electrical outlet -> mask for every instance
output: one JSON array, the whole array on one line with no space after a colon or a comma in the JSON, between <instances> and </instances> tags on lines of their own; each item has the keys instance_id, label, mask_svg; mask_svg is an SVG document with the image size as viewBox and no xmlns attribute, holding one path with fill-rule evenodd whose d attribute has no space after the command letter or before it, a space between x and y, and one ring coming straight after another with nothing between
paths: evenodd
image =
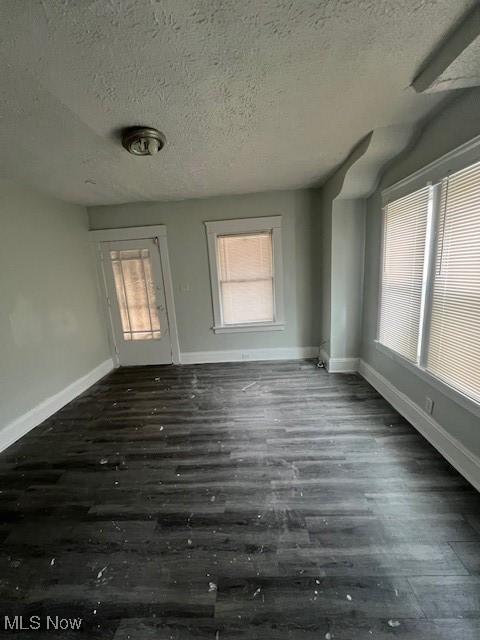
<instances>
[{"instance_id":1,"label":"electrical outlet","mask_svg":"<svg viewBox=\"0 0 480 640\"><path fill-rule=\"evenodd\" d=\"M250 356L248 353L244 352L242 352L242 360L248 360Z\"/></svg>"},{"instance_id":2,"label":"electrical outlet","mask_svg":"<svg viewBox=\"0 0 480 640\"><path fill-rule=\"evenodd\" d=\"M431 415L433 412L434 405L434 401L429 397L427 396L425 399L425 411L429 414Z\"/></svg>"}]
</instances>

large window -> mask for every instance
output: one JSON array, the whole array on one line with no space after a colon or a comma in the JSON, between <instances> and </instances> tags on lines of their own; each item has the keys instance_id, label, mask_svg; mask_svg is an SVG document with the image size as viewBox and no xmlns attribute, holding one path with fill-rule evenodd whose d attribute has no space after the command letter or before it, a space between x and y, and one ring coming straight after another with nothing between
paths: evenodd
<instances>
[{"instance_id":1,"label":"large window","mask_svg":"<svg viewBox=\"0 0 480 640\"><path fill-rule=\"evenodd\" d=\"M214 317L214 331L219 332L249 330L283 329L283 304L281 252L281 217L270 217L223 221L206 223L208 240Z\"/></svg>"},{"instance_id":2,"label":"large window","mask_svg":"<svg viewBox=\"0 0 480 640\"><path fill-rule=\"evenodd\" d=\"M426 368L440 378L450 383L480 401L480 162L447 178L442 182L434 271L429 343L426 364Z\"/></svg>"},{"instance_id":3,"label":"large window","mask_svg":"<svg viewBox=\"0 0 480 640\"><path fill-rule=\"evenodd\" d=\"M480 403L480 162L440 179L408 195L388 202L384 208L384 235L378 335L378 341L436 378L474 400Z\"/></svg>"},{"instance_id":4,"label":"large window","mask_svg":"<svg viewBox=\"0 0 480 640\"><path fill-rule=\"evenodd\" d=\"M424 266L430 191L428 186L385 206L384 219L383 272L381 294L379 333L379 340L384 344L410 360L416 361L418 352L422 309Z\"/></svg>"}]
</instances>

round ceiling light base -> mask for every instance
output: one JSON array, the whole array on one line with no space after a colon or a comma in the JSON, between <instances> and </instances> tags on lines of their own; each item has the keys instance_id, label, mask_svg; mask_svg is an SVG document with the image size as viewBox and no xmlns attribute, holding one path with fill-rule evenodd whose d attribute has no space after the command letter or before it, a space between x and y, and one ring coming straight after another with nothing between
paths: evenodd
<instances>
[{"instance_id":1,"label":"round ceiling light base","mask_svg":"<svg viewBox=\"0 0 480 640\"><path fill-rule=\"evenodd\" d=\"M125 130L122 136L122 146L130 153L137 156L151 156L156 154L164 147L166 140L164 134L156 129L149 127L133 127Z\"/></svg>"}]
</instances>

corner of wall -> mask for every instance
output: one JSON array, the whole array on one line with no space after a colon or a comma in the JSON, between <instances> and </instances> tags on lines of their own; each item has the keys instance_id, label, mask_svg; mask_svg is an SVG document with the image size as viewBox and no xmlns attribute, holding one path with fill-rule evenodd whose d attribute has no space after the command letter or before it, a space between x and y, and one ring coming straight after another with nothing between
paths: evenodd
<instances>
[{"instance_id":1,"label":"corner of wall","mask_svg":"<svg viewBox=\"0 0 480 640\"><path fill-rule=\"evenodd\" d=\"M354 368L358 362L362 334L366 211L366 198L376 188L381 170L388 161L408 145L414 129L413 125L384 127L374 130L361 140L346 160L323 186L322 209L322 249L323 253L322 300L324 311L322 315L321 341L328 341L331 361L338 361L338 367ZM349 361L348 365L342 363L345 359Z\"/></svg>"}]
</instances>

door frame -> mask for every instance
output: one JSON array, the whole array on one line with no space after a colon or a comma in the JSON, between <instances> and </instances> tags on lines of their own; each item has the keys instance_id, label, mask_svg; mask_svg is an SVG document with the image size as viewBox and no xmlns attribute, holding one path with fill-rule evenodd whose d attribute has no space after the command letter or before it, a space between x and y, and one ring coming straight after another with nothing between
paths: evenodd
<instances>
[{"instance_id":1,"label":"door frame","mask_svg":"<svg viewBox=\"0 0 480 640\"><path fill-rule=\"evenodd\" d=\"M89 231L90 240L95 251L95 259L100 286L101 302L107 325L112 358L116 367L120 366L118 350L116 346L111 313L108 301L108 294L102 256L102 242L112 242L126 240L152 239L156 241L159 251L159 257L162 269L167 316L171 343L173 364L180 364L180 352L172 282L167 240L167 225L151 225L149 226L103 229Z\"/></svg>"}]
</instances>

